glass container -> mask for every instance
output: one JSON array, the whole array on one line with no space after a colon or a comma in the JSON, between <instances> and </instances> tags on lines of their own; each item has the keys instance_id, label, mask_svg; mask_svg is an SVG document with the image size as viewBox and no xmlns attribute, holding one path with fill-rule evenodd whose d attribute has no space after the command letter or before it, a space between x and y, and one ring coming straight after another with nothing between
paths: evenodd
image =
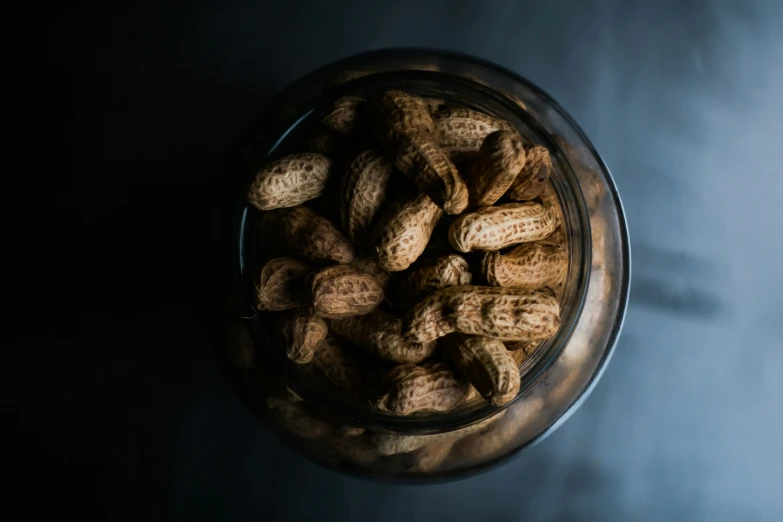
<instances>
[{"instance_id":1,"label":"glass container","mask_svg":"<svg viewBox=\"0 0 783 522\"><path fill-rule=\"evenodd\" d=\"M264 317L255 310L254 270L264 259L266 249L255 233L257 212L239 195L233 250L237 302L240 310L229 351L232 372L247 405L257 418L303 455L336 470L370 478L412 481L451 479L484 470L528 449L559 427L586 398L610 360L623 322L629 292L630 256L628 233L620 199L608 169L580 128L558 103L532 83L510 71L472 57L430 50L387 50L354 56L313 72L280 93L246 150L246 169L240 173L248 183L264 162L296 150L333 100L346 94L367 97L392 88L473 108L508 121L522 133L527 142L547 146L553 159L551 185L563 209L569 264L567 280L561 296L561 327L554 337L538 345L522 363L520 392L512 402L502 407L491 406L480 397L446 413L397 416L373 410L335 390L304 366L287 361L275 317Z\"/></svg>"}]
</instances>

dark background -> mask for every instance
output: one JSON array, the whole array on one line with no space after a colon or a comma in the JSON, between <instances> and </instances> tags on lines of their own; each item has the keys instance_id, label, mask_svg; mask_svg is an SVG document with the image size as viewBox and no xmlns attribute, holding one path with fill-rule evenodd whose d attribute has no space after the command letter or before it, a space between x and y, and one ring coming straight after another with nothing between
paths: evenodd
<instances>
[{"instance_id":1,"label":"dark background","mask_svg":"<svg viewBox=\"0 0 783 522\"><path fill-rule=\"evenodd\" d=\"M17 484L37 488L35 507L81 507L116 520L370 520L746 521L783 519L783 380L783 285L780 270L783 253L783 5L779 2L608 1L514 2L483 2L223 2L65 8L49 14L47 87L55 142L55 213L44 230L52 244L41 267L48 274L45 293L27 297L26 305L59 307L45 322L37 314L15 319L17 350L3 366L12 420L19 427L26 471ZM456 483L415 487L374 484L335 474L299 458L262 429L246 412L211 357L218 323L227 313L220 300L229 283L222 263L236 182L229 174L240 142L257 123L274 93L312 69L356 52L394 46L434 47L474 54L515 70L547 90L583 126L614 174L629 220L634 261L631 303L616 354L591 398L562 428L533 451L490 473Z\"/></svg>"}]
</instances>

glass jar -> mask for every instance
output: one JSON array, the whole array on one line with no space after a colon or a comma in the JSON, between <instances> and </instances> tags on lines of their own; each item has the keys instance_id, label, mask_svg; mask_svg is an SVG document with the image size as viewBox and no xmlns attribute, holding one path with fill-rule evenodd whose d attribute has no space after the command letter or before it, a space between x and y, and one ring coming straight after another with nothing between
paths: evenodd
<instances>
[{"instance_id":1,"label":"glass jar","mask_svg":"<svg viewBox=\"0 0 783 522\"><path fill-rule=\"evenodd\" d=\"M279 95L260 132L248 149L247 182L268 159L292 152L332 100L345 95L369 96L393 88L431 98L438 98L492 114L513 124L529 142L547 146L553 158L551 183L563 210L569 261L567 281L561 296L561 327L554 337L536 347L523 364L520 392L515 400L499 408L479 398L447 413L396 416L375 411L340 394L312 374L305 365L294 364L285 357L278 326L255 313L253 274L265 251L255 236L255 211L241 194L235 228L234 259L237 298L241 311L230 352L234 376L249 407L258 418L304 455L331 468L367 477L420 480L458 477L485 469L533 446L562 424L585 399L608 363L622 325L629 291L630 254L627 230L620 199L607 168L579 127L554 100L535 85L509 71L474 58L449 53L421 50L390 50L364 54L345 59L306 76Z\"/></svg>"}]
</instances>

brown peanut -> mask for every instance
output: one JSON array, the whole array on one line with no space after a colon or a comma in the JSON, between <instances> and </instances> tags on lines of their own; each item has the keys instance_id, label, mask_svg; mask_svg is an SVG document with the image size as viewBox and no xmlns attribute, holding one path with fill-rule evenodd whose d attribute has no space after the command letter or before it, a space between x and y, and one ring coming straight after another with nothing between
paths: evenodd
<instances>
[{"instance_id":1,"label":"brown peanut","mask_svg":"<svg viewBox=\"0 0 783 522\"><path fill-rule=\"evenodd\" d=\"M358 155L351 163L342 184L341 216L343 228L356 246L360 247L368 242L371 225L377 213L385 201L388 181L393 169L393 165L380 150L368 150Z\"/></svg>"},{"instance_id":2,"label":"brown peanut","mask_svg":"<svg viewBox=\"0 0 783 522\"><path fill-rule=\"evenodd\" d=\"M455 162L461 162L474 156L479 150L486 137L491 133L500 130L511 130L511 126L503 121L488 115L468 109L450 109L436 113L433 119L435 123L438 142L442 150Z\"/></svg>"},{"instance_id":3,"label":"brown peanut","mask_svg":"<svg viewBox=\"0 0 783 522\"><path fill-rule=\"evenodd\" d=\"M389 272L405 271L423 252L436 225L442 214L441 210L426 194L418 194L413 196L407 195L394 202L380 219L375 229L375 237L376 251L380 267Z\"/></svg>"},{"instance_id":4,"label":"brown peanut","mask_svg":"<svg viewBox=\"0 0 783 522\"><path fill-rule=\"evenodd\" d=\"M545 208L549 209L555 217L556 227L554 231L547 239L547 241L556 244L562 248L567 250L567 237L565 229L563 211L559 201L559 198L552 184L548 182L537 198Z\"/></svg>"},{"instance_id":5,"label":"brown peanut","mask_svg":"<svg viewBox=\"0 0 783 522\"><path fill-rule=\"evenodd\" d=\"M469 383L456 373L452 365L441 362L426 362L420 365L406 364L396 366L389 371L385 383L385 392L373 403L377 408L401 415L424 411L434 412L447 411L452 409L464 401L469 389Z\"/></svg>"},{"instance_id":6,"label":"brown peanut","mask_svg":"<svg viewBox=\"0 0 783 522\"><path fill-rule=\"evenodd\" d=\"M418 135L435 135L435 126L427 106L421 98L409 94L398 90L391 90L384 93L379 99L377 104L382 120L382 142L396 150L400 138Z\"/></svg>"},{"instance_id":7,"label":"brown peanut","mask_svg":"<svg viewBox=\"0 0 783 522\"><path fill-rule=\"evenodd\" d=\"M382 288L373 276L352 266L346 265L335 265L323 269L313 275L311 286L313 307L318 315L325 318L336 319L369 313L378 306L384 296Z\"/></svg>"},{"instance_id":8,"label":"brown peanut","mask_svg":"<svg viewBox=\"0 0 783 522\"><path fill-rule=\"evenodd\" d=\"M326 184L332 173L332 161L324 155L315 153L296 153L270 163L264 166L256 175L250 187L248 194L248 200L252 205L261 210L270 210L280 208L293 207L320 196L326 188Z\"/></svg>"},{"instance_id":9,"label":"brown peanut","mask_svg":"<svg viewBox=\"0 0 783 522\"><path fill-rule=\"evenodd\" d=\"M518 201L531 200L540 195L545 188L551 174L552 168L551 158L548 150L542 146L533 146L527 150L527 159L525 164L511 185L507 193L510 198Z\"/></svg>"},{"instance_id":10,"label":"brown peanut","mask_svg":"<svg viewBox=\"0 0 783 522\"><path fill-rule=\"evenodd\" d=\"M394 317L378 309L369 314L329 321L330 330L361 348L383 359L402 364L409 363L418 363L428 358L435 351L436 343L413 343L404 338L401 333L402 320Z\"/></svg>"},{"instance_id":11,"label":"brown peanut","mask_svg":"<svg viewBox=\"0 0 783 522\"><path fill-rule=\"evenodd\" d=\"M488 283L494 286L534 289L557 285L564 281L568 266L568 260L564 249L554 244L543 242L535 242L519 245L506 254L498 252L488 252L484 254L482 262L482 272Z\"/></svg>"},{"instance_id":12,"label":"brown peanut","mask_svg":"<svg viewBox=\"0 0 783 522\"><path fill-rule=\"evenodd\" d=\"M364 98L353 96L345 96L335 100L322 121L323 126L340 135L345 136L354 132L358 124L360 119L359 115L362 107L366 102Z\"/></svg>"},{"instance_id":13,"label":"brown peanut","mask_svg":"<svg viewBox=\"0 0 783 522\"><path fill-rule=\"evenodd\" d=\"M306 299L303 284L305 276L310 272L310 268L302 262L292 258L279 258L268 261L261 271L257 289L257 309L279 311L299 307L306 303Z\"/></svg>"},{"instance_id":14,"label":"brown peanut","mask_svg":"<svg viewBox=\"0 0 783 522\"><path fill-rule=\"evenodd\" d=\"M431 137L419 135L405 136L399 140L399 147L395 165L403 174L415 184L417 188L426 194L448 214L460 214L467 206L469 198L468 189L457 168Z\"/></svg>"},{"instance_id":15,"label":"brown peanut","mask_svg":"<svg viewBox=\"0 0 783 522\"><path fill-rule=\"evenodd\" d=\"M298 257L317 263L337 262L342 263L350 263L354 257L354 247L343 234L328 220L306 207L299 207L281 209L265 212L261 218L261 227L267 237L273 238L277 237L287 249Z\"/></svg>"},{"instance_id":16,"label":"brown peanut","mask_svg":"<svg viewBox=\"0 0 783 522\"><path fill-rule=\"evenodd\" d=\"M467 166L465 172L465 179L470 196L470 207L488 206L492 205L503 196L526 165L526 155L521 136L516 131L500 130L489 134L485 139L475 158Z\"/></svg>"},{"instance_id":17,"label":"brown peanut","mask_svg":"<svg viewBox=\"0 0 783 522\"><path fill-rule=\"evenodd\" d=\"M333 386L352 397L358 395L363 388L367 371L361 361L350 349L343 340L329 333L317 346L312 361L312 369Z\"/></svg>"},{"instance_id":18,"label":"brown peanut","mask_svg":"<svg viewBox=\"0 0 783 522\"><path fill-rule=\"evenodd\" d=\"M549 338L558 330L560 322L558 301L552 297L538 292L508 288L473 286L458 286L438 290L416 305L403 325L403 333L413 342L425 342L434 340L453 332L490 337L505 340L540 340Z\"/></svg>"},{"instance_id":19,"label":"brown peanut","mask_svg":"<svg viewBox=\"0 0 783 522\"><path fill-rule=\"evenodd\" d=\"M400 286L398 299L394 301L406 305L406 308L410 308L417 302L430 293L441 288L452 286L470 285L472 278L467 261L455 253L424 262L411 271L405 278Z\"/></svg>"},{"instance_id":20,"label":"brown peanut","mask_svg":"<svg viewBox=\"0 0 783 522\"><path fill-rule=\"evenodd\" d=\"M310 307L303 307L296 311L292 317L284 324L283 331L287 346L286 356L292 361L298 364L310 363L318 345L326 336L328 332L326 322L314 313Z\"/></svg>"},{"instance_id":21,"label":"brown peanut","mask_svg":"<svg viewBox=\"0 0 783 522\"><path fill-rule=\"evenodd\" d=\"M493 405L500 406L506 404L515 398L519 391L520 385L520 373L517 365L501 340L478 336L469 336L458 334L452 334L442 338L441 350L443 354L455 364L460 371L475 387L484 398Z\"/></svg>"},{"instance_id":22,"label":"brown peanut","mask_svg":"<svg viewBox=\"0 0 783 522\"><path fill-rule=\"evenodd\" d=\"M460 252L470 252L474 250L485 250L492 251L499 250L515 244L543 239L552 233L558 224L551 210L537 203L529 203L511 203L490 207L481 208L472 213L462 215L454 221L449 230L449 239L452 246Z\"/></svg>"}]
</instances>

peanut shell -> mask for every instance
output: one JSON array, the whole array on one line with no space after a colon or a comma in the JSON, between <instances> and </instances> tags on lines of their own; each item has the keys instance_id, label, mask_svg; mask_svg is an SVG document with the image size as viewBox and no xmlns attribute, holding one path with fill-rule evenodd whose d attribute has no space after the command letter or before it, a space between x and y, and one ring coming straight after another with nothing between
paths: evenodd
<instances>
[{"instance_id":1,"label":"peanut shell","mask_svg":"<svg viewBox=\"0 0 783 522\"><path fill-rule=\"evenodd\" d=\"M540 240L551 234L558 225L552 210L537 203L528 203L511 203L490 207L481 208L471 213L465 214L456 219L449 229L449 239L452 246L459 252L470 252L474 250L496 251L520 243Z\"/></svg>"},{"instance_id":2,"label":"peanut shell","mask_svg":"<svg viewBox=\"0 0 783 522\"><path fill-rule=\"evenodd\" d=\"M312 199L321 196L332 173L332 161L324 155L315 153L296 153L272 162L264 166L256 175L250 187L248 194L248 200L252 205L261 210L293 207Z\"/></svg>"},{"instance_id":3,"label":"peanut shell","mask_svg":"<svg viewBox=\"0 0 783 522\"><path fill-rule=\"evenodd\" d=\"M496 338L503 340L544 340L555 334L560 324L560 306L555 298L538 292L507 288L475 286L460 286L445 288L432 293L414 307L403 325L403 333L413 342L428 342L453 332Z\"/></svg>"},{"instance_id":4,"label":"peanut shell","mask_svg":"<svg viewBox=\"0 0 783 522\"><path fill-rule=\"evenodd\" d=\"M257 286L257 309L262 310L270 310L279 311L299 307L306 303L306 299L303 285L305 277L309 274L310 268L305 264L293 258L276 258L266 263L260 273L260 280Z\"/></svg>"},{"instance_id":5,"label":"peanut shell","mask_svg":"<svg viewBox=\"0 0 783 522\"><path fill-rule=\"evenodd\" d=\"M313 275L311 286L313 307L318 315L325 318L336 319L369 313L378 306L384 296L382 288L373 276L350 265L335 265L323 269Z\"/></svg>"}]
</instances>

